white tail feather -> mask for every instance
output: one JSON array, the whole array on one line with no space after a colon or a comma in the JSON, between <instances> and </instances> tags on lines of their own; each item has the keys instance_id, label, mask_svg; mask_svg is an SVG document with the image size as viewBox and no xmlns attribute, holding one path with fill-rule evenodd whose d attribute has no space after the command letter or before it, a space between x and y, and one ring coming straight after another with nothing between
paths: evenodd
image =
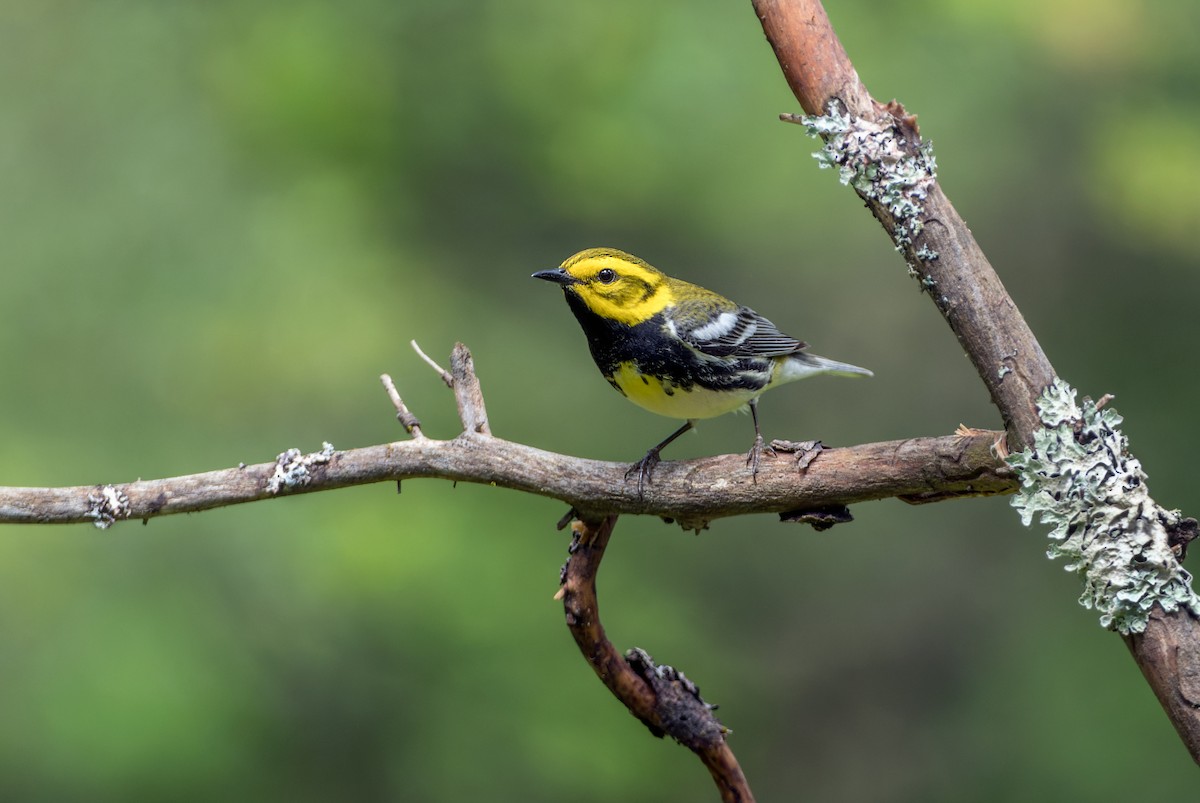
<instances>
[{"instance_id":1,"label":"white tail feather","mask_svg":"<svg viewBox=\"0 0 1200 803\"><path fill-rule=\"evenodd\" d=\"M773 384L783 383L823 374L829 374L843 376L873 376L873 372L864 368L804 352L799 352L789 356L780 366Z\"/></svg>"}]
</instances>

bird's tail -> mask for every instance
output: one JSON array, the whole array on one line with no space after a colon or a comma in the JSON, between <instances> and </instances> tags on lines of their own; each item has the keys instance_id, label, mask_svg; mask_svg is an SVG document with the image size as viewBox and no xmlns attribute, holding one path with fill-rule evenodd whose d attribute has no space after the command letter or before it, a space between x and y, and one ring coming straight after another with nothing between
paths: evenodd
<instances>
[{"instance_id":1,"label":"bird's tail","mask_svg":"<svg viewBox=\"0 0 1200 803\"><path fill-rule=\"evenodd\" d=\"M873 376L873 372L864 368L801 351L787 356L787 361L781 366L778 380L784 382L821 374L829 374L843 376Z\"/></svg>"}]
</instances>

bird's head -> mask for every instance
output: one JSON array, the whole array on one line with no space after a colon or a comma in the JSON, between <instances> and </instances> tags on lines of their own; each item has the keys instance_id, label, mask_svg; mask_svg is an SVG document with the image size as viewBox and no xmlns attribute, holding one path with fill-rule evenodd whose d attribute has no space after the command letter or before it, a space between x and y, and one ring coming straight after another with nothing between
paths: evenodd
<instances>
[{"instance_id":1,"label":"bird's head","mask_svg":"<svg viewBox=\"0 0 1200 803\"><path fill-rule=\"evenodd\" d=\"M613 248L594 248L582 251L569 258L558 268L534 273L532 277L559 283L570 301L574 298L591 312L605 319L628 325L633 325L647 320L674 302L668 277L639 258Z\"/></svg>"}]
</instances>

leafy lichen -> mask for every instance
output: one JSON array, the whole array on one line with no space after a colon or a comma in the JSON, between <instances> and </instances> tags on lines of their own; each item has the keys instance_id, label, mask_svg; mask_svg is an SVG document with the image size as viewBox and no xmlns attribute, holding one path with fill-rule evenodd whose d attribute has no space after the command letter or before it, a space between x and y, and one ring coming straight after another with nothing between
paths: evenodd
<instances>
[{"instance_id":1,"label":"leafy lichen","mask_svg":"<svg viewBox=\"0 0 1200 803\"><path fill-rule=\"evenodd\" d=\"M842 184L852 186L864 196L885 206L896 222L893 238L898 250L906 249L922 231L923 203L936 178L936 163L930 142L922 141L914 154L906 148L895 122L877 122L840 113L837 103L830 102L827 115L803 117L802 122L810 135L822 138L825 144L814 156L822 168L837 169ZM936 252L929 250L921 259L936 258Z\"/></svg>"},{"instance_id":2,"label":"leafy lichen","mask_svg":"<svg viewBox=\"0 0 1200 803\"><path fill-rule=\"evenodd\" d=\"M275 495L286 489L290 489L309 484L312 477L311 469L316 466L330 463L337 452L329 442L323 442L322 451L306 454L302 454L298 448L292 448L278 455L273 475L269 478L266 487L268 493Z\"/></svg>"},{"instance_id":3,"label":"leafy lichen","mask_svg":"<svg viewBox=\"0 0 1200 803\"><path fill-rule=\"evenodd\" d=\"M1151 608L1157 605L1168 611L1185 608L1200 616L1200 599L1192 589L1190 573L1180 566L1168 542L1168 530L1180 524L1180 512L1163 509L1150 498L1140 462L1127 452L1127 440L1118 428L1122 419L1114 410L1085 399L1077 405L1075 390L1059 379L1039 397L1038 410L1044 427L1035 434L1033 448L1009 457L1009 462L1019 473L1021 487L1012 502L1027 527L1035 518L1051 527L1048 557L1067 559L1066 569L1082 575L1085 584L1079 603L1100 613L1100 624L1124 634L1144 631Z\"/></svg>"}]
</instances>

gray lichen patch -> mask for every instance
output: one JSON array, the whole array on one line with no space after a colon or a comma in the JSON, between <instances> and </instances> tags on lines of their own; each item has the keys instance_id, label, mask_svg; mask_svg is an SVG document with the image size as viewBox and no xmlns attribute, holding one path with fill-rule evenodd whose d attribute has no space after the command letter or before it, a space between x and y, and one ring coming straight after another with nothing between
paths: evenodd
<instances>
[{"instance_id":1,"label":"gray lichen patch","mask_svg":"<svg viewBox=\"0 0 1200 803\"><path fill-rule=\"evenodd\" d=\"M95 492L87 494L88 508L85 515L93 520L94 525L99 529L107 529L118 520L129 517L131 508L127 495L121 490L112 485L107 485L102 487L98 487Z\"/></svg>"},{"instance_id":2,"label":"gray lichen patch","mask_svg":"<svg viewBox=\"0 0 1200 803\"><path fill-rule=\"evenodd\" d=\"M331 443L325 442L321 451L303 455L298 448L292 448L278 455L273 475L267 480L266 491L274 496L286 489L290 489L308 484L311 479L311 469L317 466L329 463L335 455L335 450Z\"/></svg>"},{"instance_id":3,"label":"gray lichen patch","mask_svg":"<svg viewBox=\"0 0 1200 803\"><path fill-rule=\"evenodd\" d=\"M801 121L810 135L822 138L825 144L814 156L822 168L836 169L842 184L851 186L864 196L885 206L896 222L893 238L898 250L906 249L923 229L923 205L936 178L936 163L930 142L922 140L915 152L911 152L900 133L897 121L877 122L840 113L837 102L830 102L827 115L803 117ZM923 260L937 259L937 251L925 247L918 255Z\"/></svg>"},{"instance_id":4,"label":"gray lichen patch","mask_svg":"<svg viewBox=\"0 0 1200 803\"><path fill-rule=\"evenodd\" d=\"M1077 405L1075 389L1058 379L1039 397L1038 412L1045 427L1036 433L1034 447L1007 459L1020 475L1021 487L1011 503L1018 509L1026 527L1035 519L1051 527L1048 557L1067 559L1066 569L1082 575L1085 584L1079 603L1100 613L1100 624L1124 634L1144 631L1151 608L1157 605L1170 612L1183 607L1200 616L1200 599L1191 587L1191 575L1178 563L1168 536L1182 524L1180 512L1162 508L1149 496L1141 463L1127 452L1127 440L1118 427L1122 419L1114 410L1085 399Z\"/></svg>"}]
</instances>

